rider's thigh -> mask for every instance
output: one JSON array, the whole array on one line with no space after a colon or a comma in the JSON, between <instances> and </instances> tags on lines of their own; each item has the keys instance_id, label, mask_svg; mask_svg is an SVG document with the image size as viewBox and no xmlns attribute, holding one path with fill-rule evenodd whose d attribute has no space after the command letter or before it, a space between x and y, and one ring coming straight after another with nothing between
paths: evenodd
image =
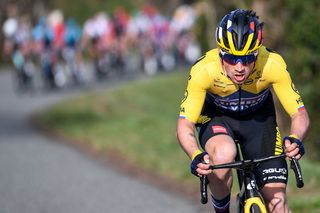
<instances>
[{"instance_id":1,"label":"rider's thigh","mask_svg":"<svg viewBox=\"0 0 320 213\"><path fill-rule=\"evenodd\" d=\"M237 151L235 143L233 139L228 135L220 134L222 135L217 135L210 138L207 142L205 146L205 151L209 154L211 163L215 164L228 163L233 161L236 155Z\"/></svg>"},{"instance_id":2,"label":"rider's thigh","mask_svg":"<svg viewBox=\"0 0 320 213\"><path fill-rule=\"evenodd\" d=\"M275 213L282 212L280 213L285 213L289 212L288 204L287 203L286 188L286 184L282 183L267 183L261 190L262 194L265 200L267 206L269 210L269 212Z\"/></svg>"}]
</instances>

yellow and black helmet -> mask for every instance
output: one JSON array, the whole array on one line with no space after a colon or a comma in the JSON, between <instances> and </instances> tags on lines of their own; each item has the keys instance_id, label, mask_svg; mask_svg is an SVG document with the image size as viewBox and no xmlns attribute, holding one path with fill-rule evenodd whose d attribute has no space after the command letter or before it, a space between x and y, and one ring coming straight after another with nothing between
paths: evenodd
<instances>
[{"instance_id":1,"label":"yellow and black helmet","mask_svg":"<svg viewBox=\"0 0 320 213\"><path fill-rule=\"evenodd\" d=\"M263 23L259 21L259 17L251 10L235 9L237 10L232 11L223 17L221 21L216 29L216 41L218 46L221 50L230 54L235 55L242 56L251 54L255 52L261 46L263 38L262 37L262 33Z\"/></svg>"}]
</instances>

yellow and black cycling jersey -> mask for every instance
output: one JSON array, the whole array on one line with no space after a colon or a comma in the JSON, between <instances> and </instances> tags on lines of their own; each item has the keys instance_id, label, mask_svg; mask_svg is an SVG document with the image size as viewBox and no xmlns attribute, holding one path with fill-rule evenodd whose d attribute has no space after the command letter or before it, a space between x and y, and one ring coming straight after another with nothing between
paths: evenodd
<instances>
[{"instance_id":1,"label":"yellow and black cycling jersey","mask_svg":"<svg viewBox=\"0 0 320 213\"><path fill-rule=\"evenodd\" d=\"M253 114L270 100L271 87L272 88L283 106L287 113L291 116L300 110L305 108L298 91L295 87L287 70L286 64L280 55L269 50L265 47L261 46L252 71L245 82L241 85L234 84L225 73L222 67L218 49L214 49L209 51L194 64L191 70L185 95L180 108L180 118L184 118L195 123L200 120L207 119L200 116L203 108L204 104L211 106L211 110L218 110L226 115L237 116L241 116Z\"/></svg>"}]
</instances>

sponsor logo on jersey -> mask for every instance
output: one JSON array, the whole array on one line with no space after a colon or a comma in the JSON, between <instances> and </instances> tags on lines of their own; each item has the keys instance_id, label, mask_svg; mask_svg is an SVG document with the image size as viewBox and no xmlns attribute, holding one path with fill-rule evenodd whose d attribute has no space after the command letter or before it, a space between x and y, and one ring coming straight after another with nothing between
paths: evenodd
<instances>
[{"instance_id":1,"label":"sponsor logo on jersey","mask_svg":"<svg viewBox=\"0 0 320 213\"><path fill-rule=\"evenodd\" d=\"M249 85L253 83L253 79L249 79L251 78L247 79L244 83L245 85Z\"/></svg>"},{"instance_id":2,"label":"sponsor logo on jersey","mask_svg":"<svg viewBox=\"0 0 320 213\"><path fill-rule=\"evenodd\" d=\"M185 90L184 97L182 101L181 102L181 103L185 102L186 98L187 100L188 94L188 90Z\"/></svg>"},{"instance_id":3,"label":"sponsor logo on jersey","mask_svg":"<svg viewBox=\"0 0 320 213\"><path fill-rule=\"evenodd\" d=\"M293 82L291 82L291 86L294 92L297 92L295 93L299 94L299 92L296 88Z\"/></svg>"},{"instance_id":4,"label":"sponsor logo on jersey","mask_svg":"<svg viewBox=\"0 0 320 213\"><path fill-rule=\"evenodd\" d=\"M227 134L227 129L225 127L221 126L212 126L213 133L215 134L219 133L223 133Z\"/></svg>"},{"instance_id":5,"label":"sponsor logo on jersey","mask_svg":"<svg viewBox=\"0 0 320 213\"><path fill-rule=\"evenodd\" d=\"M241 96L239 100L239 92L234 93L231 95L226 97L222 97L211 93L208 93L211 98L211 100L216 106L225 110L235 112L240 111L253 110L258 108L264 103L268 96L270 91L270 89L269 88L258 94L254 94L243 91Z\"/></svg>"},{"instance_id":6,"label":"sponsor logo on jersey","mask_svg":"<svg viewBox=\"0 0 320 213\"><path fill-rule=\"evenodd\" d=\"M287 179L285 176L281 175L277 176L268 176L263 178L264 181L271 180L282 180L286 181Z\"/></svg>"},{"instance_id":7,"label":"sponsor logo on jersey","mask_svg":"<svg viewBox=\"0 0 320 213\"><path fill-rule=\"evenodd\" d=\"M264 168L263 173L268 174L285 174L283 175L287 174L287 169L283 168L267 168L269 169L265 169Z\"/></svg>"},{"instance_id":8,"label":"sponsor logo on jersey","mask_svg":"<svg viewBox=\"0 0 320 213\"><path fill-rule=\"evenodd\" d=\"M213 86L216 87L222 88L226 88L226 84L219 79L215 79L214 82Z\"/></svg>"},{"instance_id":9,"label":"sponsor logo on jersey","mask_svg":"<svg viewBox=\"0 0 320 213\"><path fill-rule=\"evenodd\" d=\"M302 100L300 96L298 99L296 99L297 104L300 104L304 102Z\"/></svg>"},{"instance_id":10,"label":"sponsor logo on jersey","mask_svg":"<svg viewBox=\"0 0 320 213\"><path fill-rule=\"evenodd\" d=\"M201 115L197 121L197 123L205 124L206 123L212 120L211 119L210 117Z\"/></svg>"}]
</instances>

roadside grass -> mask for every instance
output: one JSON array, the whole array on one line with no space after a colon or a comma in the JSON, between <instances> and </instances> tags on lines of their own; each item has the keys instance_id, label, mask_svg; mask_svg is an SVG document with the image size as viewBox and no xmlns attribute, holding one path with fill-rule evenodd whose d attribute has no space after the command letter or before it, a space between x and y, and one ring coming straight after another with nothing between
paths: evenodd
<instances>
[{"instance_id":1,"label":"roadside grass","mask_svg":"<svg viewBox=\"0 0 320 213\"><path fill-rule=\"evenodd\" d=\"M175 126L179 111L180 101L183 97L188 75L186 72L178 71L169 74L165 74L150 78L141 79L134 82L129 82L125 85L106 90L102 92L88 93L80 97L77 97L59 104L44 112L39 113L38 117L42 123L57 131L61 132L75 139L89 142L96 150L115 150L123 155L129 162L137 164L147 169L154 171L160 175L168 176L176 180L192 184L199 184L189 172L189 160L177 143L175 136ZM305 180L305 187L301 190L295 187L294 174L290 170L290 178L288 191L289 195L289 202L293 212L320 212L320 188L319 184L320 176L320 163L312 162L305 158L301 162L303 173Z\"/></svg>"},{"instance_id":2,"label":"roadside grass","mask_svg":"<svg viewBox=\"0 0 320 213\"><path fill-rule=\"evenodd\" d=\"M186 73L175 72L171 74L160 75L152 79L147 78L139 80L135 82L131 82L123 86L110 89L104 92L92 93L65 102L53 107L47 112L41 113L40 118L42 123L79 140L89 141L96 149L101 150L109 149L116 150L123 154L129 161L143 166L148 169L156 170L157 173L171 176L180 180L189 180L189 161L187 157L180 148L175 137L175 126L179 111L180 100L182 100L187 77Z\"/></svg>"}]
</instances>

